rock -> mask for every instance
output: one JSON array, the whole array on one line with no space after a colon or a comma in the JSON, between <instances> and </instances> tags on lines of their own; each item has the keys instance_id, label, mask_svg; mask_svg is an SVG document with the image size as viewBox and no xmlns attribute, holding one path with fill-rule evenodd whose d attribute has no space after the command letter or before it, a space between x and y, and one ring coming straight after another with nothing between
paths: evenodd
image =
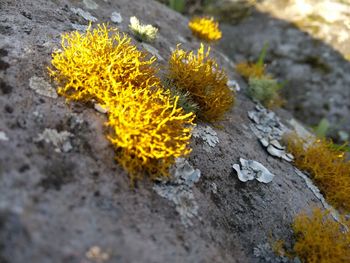
<instances>
[{"instance_id":1,"label":"rock","mask_svg":"<svg viewBox=\"0 0 350 263\"><path fill-rule=\"evenodd\" d=\"M304 179L296 175L292 164L270 157L249 128L252 124L260 134L270 133L273 139L280 135L280 130L260 123L265 118L253 114L251 122L246 113L254 109L254 104L241 92L236 93L236 105L228 111L224 118L214 124L200 123L191 140L192 152L182 161L178 161L169 173L174 176L155 182L147 179L138 181L131 187L128 175L115 158L120 150L112 147L108 139L108 127L104 126L107 117L94 110L92 101L85 103L69 101L55 93L57 83L49 81L47 69L50 65L52 49L62 48L60 35L74 30L83 31L90 22L94 28L99 20L109 22L112 11L118 11L124 19L135 15L144 23L156 25L159 30L159 37L152 45L164 60L156 62L161 77L166 69L171 47L176 47L181 35L183 49L196 51L201 43L190 34L187 18L152 0L92 0L98 7L93 11L82 1L65 0L59 1L24 0L6 2L0 9L0 129L9 140L0 140L0 261L13 263L32 262L96 262L101 259L107 262L206 262L260 262L253 252L257 246L268 242L271 231L276 238L285 240L286 244L292 245L293 235L290 226L296 213L322 203L305 185ZM328 48L303 47L304 34L296 29L289 35L287 26L271 34L265 31L279 24L253 23L248 19L241 22L252 27L241 30L230 42L222 40L244 52L221 52L216 45L212 46L212 55L226 72L229 80L237 80L243 92L247 85L234 71L232 56L256 58L257 54L249 54L252 42L260 44L253 48L259 50L265 38L276 37L276 43L298 42L296 59L284 58L289 63L275 65L274 72L283 72L295 64L306 64L313 70L309 62L297 62L307 57L306 52L324 53ZM232 161L242 157L268 164L269 173L276 175L270 183L249 182L243 183L233 176ZM342 84L332 80L339 79L347 70L345 66L341 71L321 74L322 92L334 93ZM266 115L267 123L279 116L281 122L292 118L288 112L281 110ZM116 25L121 32L129 35L139 50L144 49L131 33L125 21ZM302 86L294 88L302 91L311 89ZM266 138L268 146L276 143ZM223 37L233 36L225 30ZM342 102L335 98L334 106ZM32 88L28 87L32 77Z\"/></svg>"},{"instance_id":2,"label":"rock","mask_svg":"<svg viewBox=\"0 0 350 263\"><path fill-rule=\"evenodd\" d=\"M260 163L256 161L252 160L246 160L242 158L240 158L241 167L237 164L233 164L233 168L237 173L238 177L240 181L245 182L256 179L258 181L264 183L270 183L273 179L274 175L267 170L269 169L266 168Z\"/></svg>"},{"instance_id":3,"label":"rock","mask_svg":"<svg viewBox=\"0 0 350 263\"><path fill-rule=\"evenodd\" d=\"M116 12L112 12L111 16L111 20L113 23L120 24L123 20L123 19L120 13Z\"/></svg>"},{"instance_id":4,"label":"rock","mask_svg":"<svg viewBox=\"0 0 350 263\"><path fill-rule=\"evenodd\" d=\"M37 93L44 96L56 99L58 96L55 89L43 78L41 77L34 76L30 78L29 83L29 87L35 91Z\"/></svg>"}]
</instances>

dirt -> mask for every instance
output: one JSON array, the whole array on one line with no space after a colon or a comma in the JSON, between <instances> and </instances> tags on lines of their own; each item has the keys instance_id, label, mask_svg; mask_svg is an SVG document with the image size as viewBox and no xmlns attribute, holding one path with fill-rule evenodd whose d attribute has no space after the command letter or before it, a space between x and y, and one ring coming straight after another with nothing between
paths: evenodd
<instances>
[{"instance_id":1,"label":"dirt","mask_svg":"<svg viewBox=\"0 0 350 263\"><path fill-rule=\"evenodd\" d=\"M182 40L182 47L188 49L198 49L199 41L192 37L187 25L188 19L151 0L94 1L99 7L90 11L82 1L67 1L26 0L20 1L2 0L0 12L0 129L9 139L0 141L0 260L5 263L36 262L50 263L61 262L265 262L266 259L255 257L253 251L259 245L282 239L291 247L293 235L290 224L297 213L320 203L294 171L292 164L269 156L248 126L252 123L246 114L256 106L244 93L245 84L233 70L233 62L214 45L212 55L226 70L230 78L238 80L242 89L237 95L235 106L227 113L224 120L211 126L218 133L219 143L209 152L203 150L203 142L197 138L192 141L193 151L189 159L190 163L201 171L201 178L192 190L199 207L199 216L193 220L193 226L184 226L172 203L156 194L152 188L154 183L148 180L140 181L133 189L126 173L114 159L113 149L104 136L104 115L94 110L93 106L66 102L61 96L56 99L40 95L28 86L32 76L42 77L50 82L47 71L53 49L59 47L61 32L72 31L72 23L87 25L86 21L72 12L70 8L79 7L95 16L99 22L110 22L110 14L115 10L122 15L123 21L118 27L129 34L128 21L130 16L136 16L146 23L151 23L159 28L159 38L153 45L163 58L168 58L172 49ZM264 184L254 181L241 183L231 166L241 158L259 161L275 175L272 183ZM72 148L69 152L58 151L53 144L35 140L47 128L70 132L73 136L70 140ZM92 257L89 251L96 246L109 257ZM286 121L292 116L281 109L278 113ZM141 48L141 43L133 42ZM165 67L164 61L158 65Z\"/></svg>"}]
</instances>

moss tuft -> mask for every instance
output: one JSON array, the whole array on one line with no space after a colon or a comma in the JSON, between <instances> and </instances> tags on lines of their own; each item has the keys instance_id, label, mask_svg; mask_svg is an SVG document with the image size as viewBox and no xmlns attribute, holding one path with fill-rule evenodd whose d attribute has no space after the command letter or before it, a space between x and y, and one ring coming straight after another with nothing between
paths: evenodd
<instances>
[{"instance_id":1,"label":"moss tuft","mask_svg":"<svg viewBox=\"0 0 350 263\"><path fill-rule=\"evenodd\" d=\"M223 114L230 109L234 102L234 94L227 85L227 77L224 71L221 70L215 60L214 60L209 57L210 51L209 47L206 52L203 43L196 54L192 52L186 52L178 47L172 54L169 63L169 69L168 78L172 80L176 88L189 93L193 101L199 105L199 111L198 113L201 118L211 121L217 120L223 117Z\"/></svg>"},{"instance_id":2,"label":"moss tuft","mask_svg":"<svg viewBox=\"0 0 350 263\"><path fill-rule=\"evenodd\" d=\"M294 232L296 236L296 242L294 246L294 251L303 262L308 263L331 263L350 262L350 231L349 233L350 224L348 221L342 220L342 225L334 221L327 212L323 212L319 209L315 209L310 217L309 215L303 214L298 215L295 219L293 225Z\"/></svg>"},{"instance_id":3,"label":"moss tuft","mask_svg":"<svg viewBox=\"0 0 350 263\"><path fill-rule=\"evenodd\" d=\"M277 81L273 79L263 78L249 78L248 89L248 95L252 98L258 101L268 108L278 107L282 105L283 105L283 101L278 92L283 87Z\"/></svg>"},{"instance_id":4,"label":"moss tuft","mask_svg":"<svg viewBox=\"0 0 350 263\"><path fill-rule=\"evenodd\" d=\"M350 213L350 162L342 148L335 148L331 140L321 139L313 140L312 143L307 144L306 140L301 138L294 134L287 136L288 150L295 156L295 163L297 167L310 173L312 178L330 203L337 208Z\"/></svg>"},{"instance_id":5,"label":"moss tuft","mask_svg":"<svg viewBox=\"0 0 350 263\"><path fill-rule=\"evenodd\" d=\"M219 24L218 23L214 21L214 18L202 17L193 17L189 23L189 27L194 35L199 38L208 42L220 40L222 36L222 34L219 28Z\"/></svg>"}]
</instances>

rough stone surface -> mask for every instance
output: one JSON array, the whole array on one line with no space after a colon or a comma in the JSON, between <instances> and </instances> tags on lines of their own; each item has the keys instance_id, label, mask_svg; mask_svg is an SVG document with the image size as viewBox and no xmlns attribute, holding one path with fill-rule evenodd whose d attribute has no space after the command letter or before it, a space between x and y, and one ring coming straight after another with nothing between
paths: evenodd
<instances>
[{"instance_id":1,"label":"rough stone surface","mask_svg":"<svg viewBox=\"0 0 350 263\"><path fill-rule=\"evenodd\" d=\"M114 152L104 135L105 116L96 112L92 106L75 103L67 103L61 96L54 100L40 95L28 87L31 76L44 76L49 65L52 51L60 46L60 33L73 30L71 24L88 25L88 21L70 10L77 7L86 12L86 3L96 2L96 9L89 9L90 14L101 22L110 22L111 10L118 10L125 19L118 26L121 31L129 33L128 25L129 17L136 16L146 23L156 25L159 29L158 38L152 45L165 60L160 65L164 68L167 59L181 36L183 48L195 50L199 48L199 41L193 38L187 26L188 20L155 1L118 0L70 1L24 0L20 1L2 0L0 12L0 130L11 139L0 141L0 262L9 263L36 262L52 263L69 262L90 262L99 255L106 262L264 262L253 253L257 245L268 243L271 237L275 240L282 239L290 244L292 236L291 223L297 213L314 205L321 206L320 202L307 187L303 179L295 175L294 167L285 161L270 156L262 147L249 127L247 112L253 110L255 105L242 93L238 91L236 104L216 126L218 142L209 153L203 150L203 141L192 139L193 151L188 160L201 171L200 181L191 188L198 207L198 214L189 230L183 225L173 203L159 196L153 189L154 183L147 180L141 181L132 189L127 174L114 160ZM243 183L233 176L232 166L241 156L262 163L275 177L271 183L265 185L255 181ZM59 132L66 131L74 135L71 139L72 149L68 152L54 152L51 143L36 143L34 139L48 127ZM237 80L243 91L246 86L234 71L229 57L213 47L212 55L226 69L231 80ZM285 29L279 34L292 34L287 39L298 42L297 46L287 47L293 52L300 52L304 34L294 29ZM238 47L253 47L240 32ZM277 111L285 120L291 116L285 111ZM263 43L261 38L257 43L255 56ZM292 59L286 56L282 63L292 63ZM235 34L224 31L224 35L231 37ZM267 26L263 22L253 27ZM327 80L323 76L317 85ZM321 45L321 50L330 50ZM141 48L140 43L133 41Z\"/></svg>"},{"instance_id":2,"label":"rough stone surface","mask_svg":"<svg viewBox=\"0 0 350 263\"><path fill-rule=\"evenodd\" d=\"M317 125L322 118L327 118L331 125L330 135L340 139L339 130L350 134L350 80L348 72L350 71L350 47L349 43L350 15L350 4L345 1L329 0L262 0L253 10L252 15L235 25L222 25L223 38L218 45L237 63L248 60L256 61L265 42L269 44L266 60L267 71L275 76L281 81L287 82L283 90L284 95L287 99L286 108L291 111L299 119L309 125Z\"/></svg>"}]
</instances>

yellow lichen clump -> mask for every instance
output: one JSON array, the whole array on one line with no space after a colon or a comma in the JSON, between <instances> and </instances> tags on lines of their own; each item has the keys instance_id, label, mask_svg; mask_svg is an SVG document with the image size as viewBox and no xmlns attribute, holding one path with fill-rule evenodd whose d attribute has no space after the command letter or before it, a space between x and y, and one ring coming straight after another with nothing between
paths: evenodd
<instances>
[{"instance_id":1,"label":"yellow lichen clump","mask_svg":"<svg viewBox=\"0 0 350 263\"><path fill-rule=\"evenodd\" d=\"M263 78L265 75L265 67L263 64L259 64L255 63L256 64L246 62L242 62L236 65L236 71L247 80L250 78Z\"/></svg>"},{"instance_id":2,"label":"yellow lichen clump","mask_svg":"<svg viewBox=\"0 0 350 263\"><path fill-rule=\"evenodd\" d=\"M313 143L308 143L303 139L294 134L287 137L288 150L295 156L295 163L297 167L310 173L312 178L330 203L339 209L350 212L350 161L347 160L345 152L340 149L335 148L333 143L329 140L325 139L311 139Z\"/></svg>"},{"instance_id":3,"label":"yellow lichen clump","mask_svg":"<svg viewBox=\"0 0 350 263\"><path fill-rule=\"evenodd\" d=\"M214 60L209 57L210 51L209 47L206 52L204 46L202 43L196 55L192 52L186 52L178 47L172 54L169 63L169 77L178 89L189 92L192 98L199 106L199 114L201 118L211 121L220 119L227 110L233 105L234 99L234 95L227 85L228 80L226 75L219 67L215 60Z\"/></svg>"},{"instance_id":4,"label":"yellow lichen clump","mask_svg":"<svg viewBox=\"0 0 350 263\"><path fill-rule=\"evenodd\" d=\"M191 19L189 23L189 27L194 35L199 38L209 42L212 41L216 41L222 38L222 34L219 28L219 23L215 22L213 18L202 17L196 17L192 19Z\"/></svg>"},{"instance_id":5,"label":"yellow lichen clump","mask_svg":"<svg viewBox=\"0 0 350 263\"><path fill-rule=\"evenodd\" d=\"M294 221L293 227L296 238L296 242L294 246L294 251L303 262L308 263L331 263L350 262L350 223L342 219L340 224L332 219L327 212L323 212L319 209L315 209L312 215L308 216L305 214L301 214L296 217Z\"/></svg>"},{"instance_id":6,"label":"yellow lichen clump","mask_svg":"<svg viewBox=\"0 0 350 263\"><path fill-rule=\"evenodd\" d=\"M177 106L178 97L172 98L169 92L164 90L160 83L160 79L155 76L157 70L153 65L155 58L146 59L146 54L141 52L132 44L130 38L114 29L110 29L103 24L94 29L88 29L84 35L77 32L62 35L62 51L53 52L52 66L49 70L50 74L59 84L58 92L68 99L85 102L94 101L108 109L108 123L109 131L108 138L116 148L117 159L130 174L133 179L140 178L145 170L151 177L168 176L168 169L177 157L185 156L190 152L189 145L190 136L194 117L193 113L185 114L181 107Z\"/></svg>"}]
</instances>

